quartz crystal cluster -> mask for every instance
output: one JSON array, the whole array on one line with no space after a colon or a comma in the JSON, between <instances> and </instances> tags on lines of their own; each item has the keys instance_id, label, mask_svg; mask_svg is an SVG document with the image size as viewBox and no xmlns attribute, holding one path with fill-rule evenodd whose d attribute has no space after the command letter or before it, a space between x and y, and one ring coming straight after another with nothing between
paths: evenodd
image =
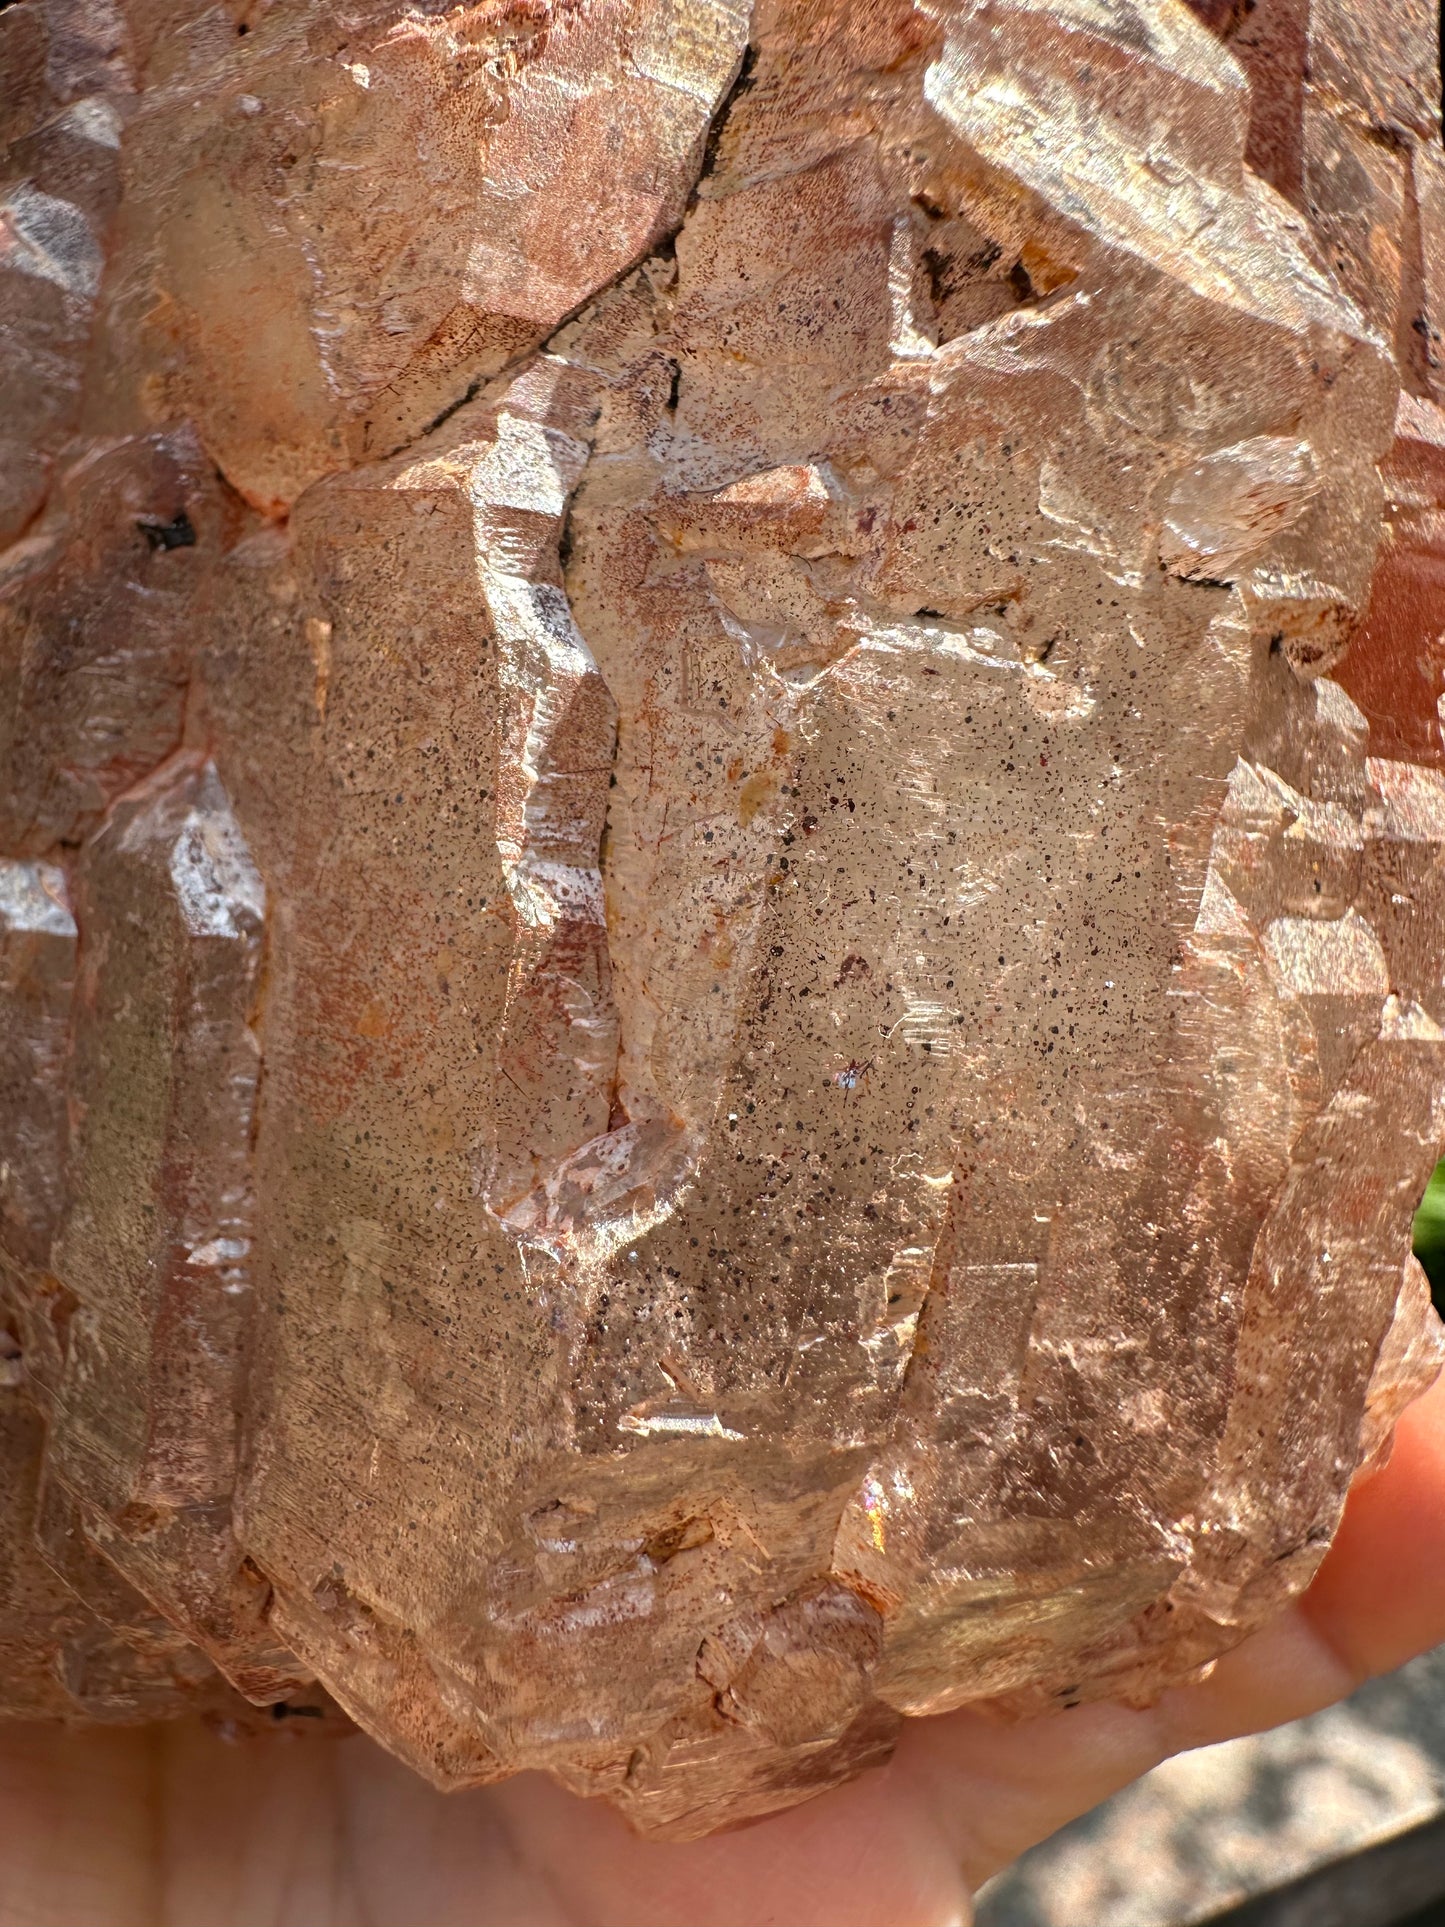
<instances>
[{"instance_id":1,"label":"quartz crystal cluster","mask_svg":"<svg viewBox=\"0 0 1445 1927\"><path fill-rule=\"evenodd\" d=\"M886 1756L903 1718L985 1701L1014 1714L1157 1691L1204 1668L1300 1590L1441 1346L1409 1231L1445 1122L1445 184L1434 7L1419 0L56 0L0 10L0 544L0 1706L11 1714L130 1719L317 1691L442 1787L543 1768L653 1831L694 1834L799 1800Z\"/></svg>"}]
</instances>

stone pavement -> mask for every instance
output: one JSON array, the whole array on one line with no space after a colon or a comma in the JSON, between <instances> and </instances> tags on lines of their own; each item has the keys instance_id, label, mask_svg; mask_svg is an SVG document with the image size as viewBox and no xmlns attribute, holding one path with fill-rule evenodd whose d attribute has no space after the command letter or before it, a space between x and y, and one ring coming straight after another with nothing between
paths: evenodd
<instances>
[{"instance_id":1,"label":"stone pavement","mask_svg":"<svg viewBox=\"0 0 1445 1927\"><path fill-rule=\"evenodd\" d=\"M1043 1843L982 1890L977 1927L1195 1927L1445 1815L1445 1650L1444 1646L1363 1689L1348 1702L1284 1728L1177 1757ZM1250 1910L1250 1922L1309 1920L1312 1927L1329 1927L1314 1888L1306 1911ZM1445 1857L1439 1854L1439 1893L1445 1896ZM1393 1913L1371 1911L1369 1921L1393 1919ZM1354 1927L1362 1916L1351 1911L1340 1920Z\"/></svg>"}]
</instances>

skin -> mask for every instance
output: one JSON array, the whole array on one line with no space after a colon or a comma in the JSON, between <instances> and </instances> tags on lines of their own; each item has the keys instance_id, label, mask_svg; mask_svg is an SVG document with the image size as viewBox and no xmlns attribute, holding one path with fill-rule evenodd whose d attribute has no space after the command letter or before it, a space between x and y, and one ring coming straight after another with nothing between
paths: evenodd
<instances>
[{"instance_id":1,"label":"skin","mask_svg":"<svg viewBox=\"0 0 1445 1927\"><path fill-rule=\"evenodd\" d=\"M1390 1464L1354 1492L1339 1536L1311 1591L1281 1619L1222 1660L1207 1683L1173 1691L1147 1712L1101 1704L1010 1727L967 1712L908 1724L892 1764L835 1793L739 1832L683 1846L641 1842L604 1806L579 1802L537 1775L450 1798L433 1792L366 1740L223 1744L198 1726L86 1732L10 1727L0 1744L0 1927L461 1927L965 1927L971 1890L1027 1847L1173 1753L1277 1724L1319 1709L1445 1638L1445 1379L1403 1417Z\"/></svg>"}]
</instances>

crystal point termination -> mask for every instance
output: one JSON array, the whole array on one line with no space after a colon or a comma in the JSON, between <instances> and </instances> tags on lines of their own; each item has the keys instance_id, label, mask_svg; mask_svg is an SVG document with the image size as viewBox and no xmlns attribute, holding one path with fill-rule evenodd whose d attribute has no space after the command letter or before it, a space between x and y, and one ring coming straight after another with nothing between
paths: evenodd
<instances>
[{"instance_id":1,"label":"crystal point termination","mask_svg":"<svg viewBox=\"0 0 1445 1927\"><path fill-rule=\"evenodd\" d=\"M1445 1130L1445 648L1445 192L1432 9L1421 0L756 0L184 3L21 1L1 11L5 448L0 498L0 1428L8 1456L0 1608L9 1712L129 1720L324 1686L375 1736L444 1787L541 1767L658 1833L696 1834L803 1798L886 1756L902 1717L985 1700L1023 1714L1098 1695L1144 1700L1206 1666L1299 1591L1442 1346L1408 1233Z\"/></svg>"}]
</instances>

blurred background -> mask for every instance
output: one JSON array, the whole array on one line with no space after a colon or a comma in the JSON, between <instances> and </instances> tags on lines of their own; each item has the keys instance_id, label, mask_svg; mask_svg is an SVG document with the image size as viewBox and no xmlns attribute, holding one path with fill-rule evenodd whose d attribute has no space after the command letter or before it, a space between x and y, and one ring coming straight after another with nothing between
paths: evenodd
<instances>
[{"instance_id":1,"label":"blurred background","mask_svg":"<svg viewBox=\"0 0 1445 1927\"><path fill-rule=\"evenodd\" d=\"M1414 1246L1416 1254L1430 1278L1436 1306L1445 1317L1445 1161L1436 1168L1417 1213L1414 1228Z\"/></svg>"},{"instance_id":2,"label":"blurred background","mask_svg":"<svg viewBox=\"0 0 1445 1927\"><path fill-rule=\"evenodd\" d=\"M1033 1850L982 1891L977 1927L1346 1927L1445 1927L1445 1650L1444 1646L1327 1711L1271 1733L1206 1749L1172 1760ZM1445 1167L1442 1162L1430 1182L1415 1221L1415 1248L1445 1316Z\"/></svg>"}]
</instances>

